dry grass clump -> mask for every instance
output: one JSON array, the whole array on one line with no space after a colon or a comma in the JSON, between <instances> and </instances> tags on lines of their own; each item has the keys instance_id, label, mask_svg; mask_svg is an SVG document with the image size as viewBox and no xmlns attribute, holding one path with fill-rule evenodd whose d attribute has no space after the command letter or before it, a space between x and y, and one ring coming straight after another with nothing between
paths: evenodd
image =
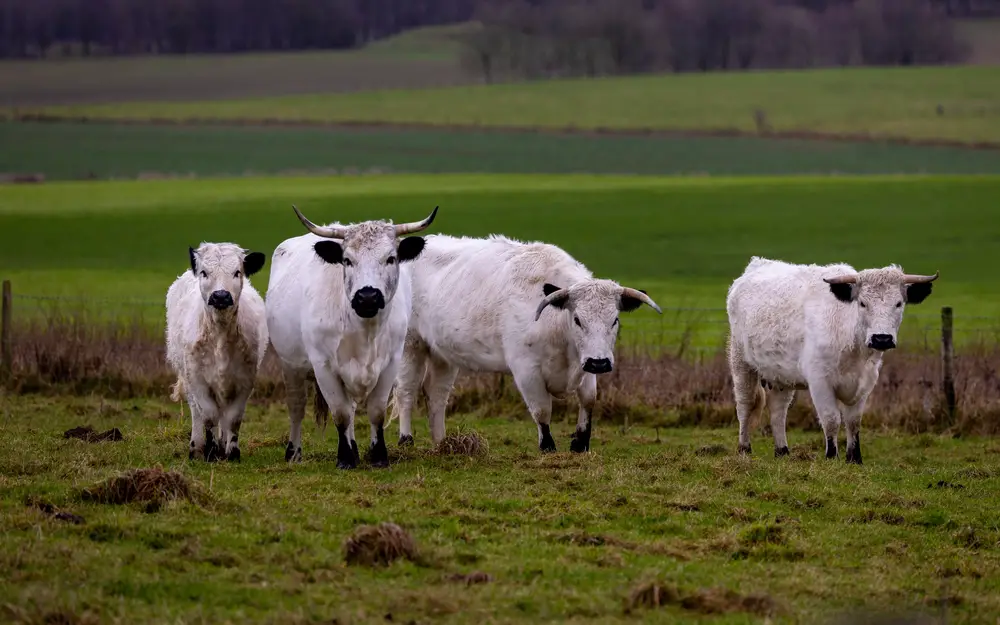
<instances>
[{"instance_id":1,"label":"dry grass clump","mask_svg":"<svg viewBox=\"0 0 1000 625\"><path fill-rule=\"evenodd\" d=\"M713 444L698 448L695 452L695 456L715 456L727 454L728 449L726 446L719 444Z\"/></svg>"},{"instance_id":2,"label":"dry grass clump","mask_svg":"<svg viewBox=\"0 0 1000 625\"><path fill-rule=\"evenodd\" d=\"M480 571L474 571L468 574L456 573L447 577L448 581L461 583L468 586L493 582L495 577L487 573Z\"/></svg>"},{"instance_id":3,"label":"dry grass clump","mask_svg":"<svg viewBox=\"0 0 1000 625\"><path fill-rule=\"evenodd\" d=\"M448 435L439 443L434 448L433 453L440 455L453 455L476 456L487 455L489 451L489 445L487 439L474 430L470 432L453 434Z\"/></svg>"},{"instance_id":4,"label":"dry grass clump","mask_svg":"<svg viewBox=\"0 0 1000 625\"><path fill-rule=\"evenodd\" d=\"M209 497L201 487L178 472L164 470L160 467L146 469L135 469L111 478L97 485L82 490L81 496L84 500L119 505L134 502L143 502L162 504L176 500L186 500L196 504L204 504Z\"/></svg>"},{"instance_id":5,"label":"dry grass clump","mask_svg":"<svg viewBox=\"0 0 1000 625\"><path fill-rule=\"evenodd\" d=\"M343 548L345 560L348 565L375 566L386 566L398 559L402 558L414 561L417 556L416 544L410 534L395 523L384 522L377 525L364 525L357 528L354 532L345 542Z\"/></svg>"},{"instance_id":6,"label":"dry grass clump","mask_svg":"<svg viewBox=\"0 0 1000 625\"><path fill-rule=\"evenodd\" d=\"M90 426L79 426L64 432L64 438L68 439L73 438L86 441L86 442L95 443L105 441L123 441L123 436L121 432L118 428L113 428L104 432L98 433Z\"/></svg>"},{"instance_id":7,"label":"dry grass clump","mask_svg":"<svg viewBox=\"0 0 1000 625\"><path fill-rule=\"evenodd\" d=\"M744 612L766 617L774 617L778 611L778 605L769 595L761 593L742 595L731 590L722 588L699 589L694 591L684 591L673 584L660 582L647 582L634 589L627 601L626 613L643 608L652 608L672 605L703 614L721 614L739 612Z\"/></svg>"}]
</instances>

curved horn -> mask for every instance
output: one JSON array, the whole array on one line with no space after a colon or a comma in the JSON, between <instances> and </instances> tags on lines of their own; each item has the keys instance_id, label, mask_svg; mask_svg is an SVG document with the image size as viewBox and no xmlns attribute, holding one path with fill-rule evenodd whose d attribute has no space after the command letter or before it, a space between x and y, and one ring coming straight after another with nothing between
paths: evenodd
<instances>
[{"instance_id":1,"label":"curved horn","mask_svg":"<svg viewBox=\"0 0 1000 625\"><path fill-rule=\"evenodd\" d=\"M935 274L928 276L923 275L905 274L904 279L905 284L931 283L939 277L939 271L936 271Z\"/></svg>"},{"instance_id":2,"label":"curved horn","mask_svg":"<svg viewBox=\"0 0 1000 625\"><path fill-rule=\"evenodd\" d=\"M397 237L421 231L430 226L435 217L439 207L436 206L430 215L422 221L409 223L399 224L394 224L395 234Z\"/></svg>"},{"instance_id":3,"label":"curved horn","mask_svg":"<svg viewBox=\"0 0 1000 625\"><path fill-rule=\"evenodd\" d=\"M646 294L633 288L623 287L623 295L639 300L650 306L652 308L658 313L662 314L661 308Z\"/></svg>"},{"instance_id":4,"label":"curved horn","mask_svg":"<svg viewBox=\"0 0 1000 625\"><path fill-rule=\"evenodd\" d=\"M544 309L555 301L562 298L569 297L568 288L564 288L551 293L543 299L536 310L535 321L538 321Z\"/></svg>"},{"instance_id":5,"label":"curved horn","mask_svg":"<svg viewBox=\"0 0 1000 625\"><path fill-rule=\"evenodd\" d=\"M857 284L857 274L850 274L848 275L842 275L831 278L824 278L824 282L831 284Z\"/></svg>"},{"instance_id":6,"label":"curved horn","mask_svg":"<svg viewBox=\"0 0 1000 625\"><path fill-rule=\"evenodd\" d=\"M301 213L297 207L293 204L292 206L295 213L301 222L309 231L318 236L328 238L334 238L343 239L346 234L346 228L335 226L319 226L313 223Z\"/></svg>"}]
</instances>

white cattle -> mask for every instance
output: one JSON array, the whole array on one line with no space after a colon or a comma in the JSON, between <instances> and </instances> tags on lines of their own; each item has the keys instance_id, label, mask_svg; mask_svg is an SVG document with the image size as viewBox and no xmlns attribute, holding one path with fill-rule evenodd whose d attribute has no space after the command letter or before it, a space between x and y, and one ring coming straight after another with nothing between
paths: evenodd
<instances>
[{"instance_id":1,"label":"white cattle","mask_svg":"<svg viewBox=\"0 0 1000 625\"><path fill-rule=\"evenodd\" d=\"M284 240L273 253L266 305L271 342L282 363L290 421L290 435L285 458L289 461L301 460L301 426L304 415L306 396L305 382L310 369L314 372L318 391L330 409L338 432L338 468L355 468L360 460L354 434L354 415L357 404L366 403L371 432L370 461L375 467L389 466L383 428L388 399L396 377L411 310L411 290L408 263L419 256L424 246L423 237L408 237L397 242L397 237L427 229L434 219L437 208L423 222L395 224L385 221L368 221L356 224L316 226L293 207L297 216L311 233Z\"/></svg>"},{"instance_id":2,"label":"white cattle","mask_svg":"<svg viewBox=\"0 0 1000 625\"><path fill-rule=\"evenodd\" d=\"M191 271L180 275L168 289L166 299L166 361L177 376L171 397L175 402L186 396L191 412L192 424L189 458L240 460L238 437L247 401L252 391L258 369L266 351L268 340L264 302L248 279L265 265L266 256L259 252L250 252L232 243L202 243L197 250L189 248ZM219 428L218 445L214 439L213 430L217 424Z\"/></svg>"},{"instance_id":3,"label":"white cattle","mask_svg":"<svg viewBox=\"0 0 1000 625\"><path fill-rule=\"evenodd\" d=\"M432 442L441 442L445 433L445 408L458 371L510 372L538 428L539 448L544 452L556 450L549 427L553 397L575 391L580 405L577 427L570 446L575 453L590 450L591 413L597 398L596 375L612 371L619 311L633 311L644 302L659 312L658 306L644 292L622 286L610 280L595 280L589 270L560 248L544 243L524 243L496 235L485 239L434 235L427 237L423 254L413 264L413 308L402 366L394 395L393 408L400 421L400 444L412 444L411 413L421 383L427 394ZM544 315L546 307L555 309Z\"/></svg>"},{"instance_id":4,"label":"white cattle","mask_svg":"<svg viewBox=\"0 0 1000 625\"><path fill-rule=\"evenodd\" d=\"M765 401L769 409L775 447L775 457L789 454L785 433L786 414L797 390L809 390L826 438L826 458L836 458L839 426L843 418L847 436L847 462L862 463L859 435L861 417L867 399L877 382L884 352L894 347L906 303L919 304L930 295L934 276L907 275L896 265L859 272L847 264L803 265L753 257L742 275L733 282L726 297L730 329L728 356L740 426L738 451L750 454L750 423L763 413Z\"/></svg>"}]
</instances>

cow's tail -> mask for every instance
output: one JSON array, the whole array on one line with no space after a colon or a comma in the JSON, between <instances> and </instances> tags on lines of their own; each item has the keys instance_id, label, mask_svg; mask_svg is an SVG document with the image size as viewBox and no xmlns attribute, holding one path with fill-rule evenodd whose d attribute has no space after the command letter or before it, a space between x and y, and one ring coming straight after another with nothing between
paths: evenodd
<instances>
[{"instance_id":1,"label":"cow's tail","mask_svg":"<svg viewBox=\"0 0 1000 625\"><path fill-rule=\"evenodd\" d=\"M180 402L184 396L185 390L182 377L178 376L178 377L173 386L172 384L170 397L171 401Z\"/></svg>"},{"instance_id":2,"label":"cow's tail","mask_svg":"<svg viewBox=\"0 0 1000 625\"><path fill-rule=\"evenodd\" d=\"M314 379L314 415L316 423L325 431L330 413L329 407L321 391L317 381Z\"/></svg>"},{"instance_id":3,"label":"cow's tail","mask_svg":"<svg viewBox=\"0 0 1000 625\"><path fill-rule=\"evenodd\" d=\"M756 391L753 406L750 413L750 424L759 424L762 417L766 401L766 391L763 384L763 381L756 386Z\"/></svg>"}]
</instances>

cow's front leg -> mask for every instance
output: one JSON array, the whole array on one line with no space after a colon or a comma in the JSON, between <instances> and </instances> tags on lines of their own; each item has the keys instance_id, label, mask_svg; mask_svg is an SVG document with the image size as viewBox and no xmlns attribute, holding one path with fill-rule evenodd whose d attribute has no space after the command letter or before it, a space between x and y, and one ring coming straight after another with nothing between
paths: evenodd
<instances>
[{"instance_id":1,"label":"cow's front leg","mask_svg":"<svg viewBox=\"0 0 1000 625\"><path fill-rule=\"evenodd\" d=\"M188 402L191 409L192 421L191 436L189 450L189 460L215 461L219 458L220 452L213 435L213 429L219 418L218 408L205 385L197 382L188 382L187 387Z\"/></svg>"},{"instance_id":2,"label":"cow's front leg","mask_svg":"<svg viewBox=\"0 0 1000 625\"><path fill-rule=\"evenodd\" d=\"M584 374L577 391L577 396L579 404L578 423L571 440L571 451L578 453L589 451L590 446L593 410L596 404L597 392L597 377L593 374Z\"/></svg>"},{"instance_id":3,"label":"cow's front leg","mask_svg":"<svg viewBox=\"0 0 1000 625\"><path fill-rule=\"evenodd\" d=\"M459 371L457 367L453 367L445 361L437 359L432 356L429 360L425 389L427 395L428 413L428 419L432 442L437 445L444 439L446 431L445 422L445 416L448 399Z\"/></svg>"},{"instance_id":4,"label":"cow's front leg","mask_svg":"<svg viewBox=\"0 0 1000 625\"><path fill-rule=\"evenodd\" d=\"M356 468L360 460L357 444L354 435L354 404L348 397L338 376L325 365L315 367L314 371L319 388L329 407L338 432L338 444L337 467L343 469L351 469Z\"/></svg>"},{"instance_id":5,"label":"cow's front leg","mask_svg":"<svg viewBox=\"0 0 1000 625\"><path fill-rule=\"evenodd\" d=\"M774 451L775 457L788 456L789 452L786 436L786 421L788 409L795 396L795 390L772 389L768 395L767 402L774 442Z\"/></svg>"},{"instance_id":6,"label":"cow's front leg","mask_svg":"<svg viewBox=\"0 0 1000 625\"><path fill-rule=\"evenodd\" d=\"M525 402L533 419L537 425L539 446L541 452L556 452L556 446L550 430L550 426L552 407L552 398L546 387L540 372L535 368L527 367L523 368L511 368L515 383Z\"/></svg>"},{"instance_id":7,"label":"cow's front leg","mask_svg":"<svg viewBox=\"0 0 1000 625\"><path fill-rule=\"evenodd\" d=\"M833 459L838 458L838 448L837 441L841 415L840 404L831 385L825 379L808 380L809 391L814 405L817 411L817 416L824 432L826 447L826 458Z\"/></svg>"},{"instance_id":8,"label":"cow's front leg","mask_svg":"<svg viewBox=\"0 0 1000 625\"><path fill-rule=\"evenodd\" d=\"M240 462L241 456L239 445L239 433L245 413L246 404L249 399L251 388L238 393L231 403L223 409L220 424L220 455L230 462Z\"/></svg>"},{"instance_id":9,"label":"cow's front leg","mask_svg":"<svg viewBox=\"0 0 1000 625\"><path fill-rule=\"evenodd\" d=\"M845 404L843 412L843 419L846 432L847 451L846 452L846 462L862 465L862 458L860 444L860 424L863 411L866 403L867 396L858 401L853 406Z\"/></svg>"},{"instance_id":10,"label":"cow's front leg","mask_svg":"<svg viewBox=\"0 0 1000 625\"><path fill-rule=\"evenodd\" d=\"M384 426L388 399L396 379L399 368L399 362L394 358L382 372L376 385L370 394L367 401L367 411L371 433L371 440L368 455L369 462L376 468L385 468L389 466L388 451L385 443Z\"/></svg>"}]
</instances>

